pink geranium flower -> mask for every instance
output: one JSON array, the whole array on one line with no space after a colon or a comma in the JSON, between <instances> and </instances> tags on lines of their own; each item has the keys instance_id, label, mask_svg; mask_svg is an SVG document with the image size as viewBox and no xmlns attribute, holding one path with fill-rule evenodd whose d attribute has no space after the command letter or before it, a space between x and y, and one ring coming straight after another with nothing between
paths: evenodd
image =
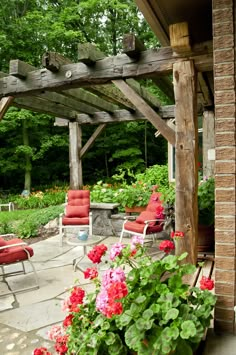
<instances>
[{"instance_id":1,"label":"pink geranium flower","mask_svg":"<svg viewBox=\"0 0 236 355\"><path fill-rule=\"evenodd\" d=\"M117 243L116 243L113 245L112 246L110 252L110 260L112 260L113 261L116 257L121 255L122 248L123 250L125 247L125 245L119 242Z\"/></svg>"}]
</instances>

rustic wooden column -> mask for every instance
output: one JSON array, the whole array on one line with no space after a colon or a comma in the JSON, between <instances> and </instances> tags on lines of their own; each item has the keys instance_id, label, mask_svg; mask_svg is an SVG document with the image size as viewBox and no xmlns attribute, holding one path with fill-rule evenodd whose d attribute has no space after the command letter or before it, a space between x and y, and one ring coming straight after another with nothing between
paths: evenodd
<instances>
[{"instance_id":1,"label":"rustic wooden column","mask_svg":"<svg viewBox=\"0 0 236 355\"><path fill-rule=\"evenodd\" d=\"M69 156L70 178L70 188L73 189L77 189L81 188L83 184L82 173L82 160L79 158L82 145L82 133L81 128L78 124L77 122L69 122Z\"/></svg>"},{"instance_id":2,"label":"rustic wooden column","mask_svg":"<svg viewBox=\"0 0 236 355\"><path fill-rule=\"evenodd\" d=\"M198 219L197 193L198 187L197 161L198 159L198 131L197 108L197 77L194 66L192 61L177 62L173 66L173 71L174 89L176 104L176 177L176 230L184 232L185 237L178 241L176 248L177 255L187 251L188 253L187 261L195 264L197 257L197 241Z\"/></svg>"},{"instance_id":3,"label":"rustic wooden column","mask_svg":"<svg viewBox=\"0 0 236 355\"><path fill-rule=\"evenodd\" d=\"M214 155L215 149L215 116L213 111L204 111L203 116L203 126L202 124L203 130L203 176L214 176L215 172L215 159L213 155Z\"/></svg>"}]
</instances>

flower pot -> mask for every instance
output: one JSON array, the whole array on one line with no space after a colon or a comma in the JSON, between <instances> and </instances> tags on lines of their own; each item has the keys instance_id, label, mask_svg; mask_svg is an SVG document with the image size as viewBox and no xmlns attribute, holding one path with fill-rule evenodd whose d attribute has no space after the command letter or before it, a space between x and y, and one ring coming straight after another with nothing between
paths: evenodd
<instances>
[{"instance_id":1,"label":"flower pot","mask_svg":"<svg viewBox=\"0 0 236 355\"><path fill-rule=\"evenodd\" d=\"M198 251L201 252L210 252L214 251L215 240L214 239L214 225L209 226L203 225L198 225Z\"/></svg>"},{"instance_id":2,"label":"flower pot","mask_svg":"<svg viewBox=\"0 0 236 355\"><path fill-rule=\"evenodd\" d=\"M125 210L126 214L130 215L132 213L141 213L141 212L146 210L146 206L136 206L132 207L125 207Z\"/></svg>"}]
</instances>

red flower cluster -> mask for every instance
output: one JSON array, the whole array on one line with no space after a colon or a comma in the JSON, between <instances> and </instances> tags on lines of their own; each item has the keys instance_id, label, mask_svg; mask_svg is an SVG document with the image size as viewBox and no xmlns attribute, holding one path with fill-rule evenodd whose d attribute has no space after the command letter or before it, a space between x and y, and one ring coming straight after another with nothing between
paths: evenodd
<instances>
[{"instance_id":1,"label":"red flower cluster","mask_svg":"<svg viewBox=\"0 0 236 355\"><path fill-rule=\"evenodd\" d=\"M163 251L168 254L169 253L176 248L175 247L175 246L173 242L168 240L165 240L161 242L159 246L159 248L162 252Z\"/></svg>"},{"instance_id":2,"label":"red flower cluster","mask_svg":"<svg viewBox=\"0 0 236 355\"><path fill-rule=\"evenodd\" d=\"M176 232L171 232L171 238L174 238L172 239L177 238L183 238L184 237L184 233L180 231L174 231Z\"/></svg>"},{"instance_id":3,"label":"red flower cluster","mask_svg":"<svg viewBox=\"0 0 236 355\"><path fill-rule=\"evenodd\" d=\"M48 348L42 347L34 349L33 355L52 355L52 353L51 353L46 349Z\"/></svg>"},{"instance_id":4,"label":"red flower cluster","mask_svg":"<svg viewBox=\"0 0 236 355\"><path fill-rule=\"evenodd\" d=\"M111 318L114 315L118 315L122 314L123 310L122 304L119 302L115 302L111 300L109 300L107 304L106 311L105 315L106 315L107 318Z\"/></svg>"},{"instance_id":5,"label":"red flower cluster","mask_svg":"<svg viewBox=\"0 0 236 355\"><path fill-rule=\"evenodd\" d=\"M74 316L73 314L69 314L68 317L67 315L63 322L63 327L66 328L71 325L72 325L72 323Z\"/></svg>"},{"instance_id":6,"label":"red flower cluster","mask_svg":"<svg viewBox=\"0 0 236 355\"><path fill-rule=\"evenodd\" d=\"M56 345L55 343L54 347L56 351L59 355L64 355L66 354L68 349L67 345L68 337L70 336L66 335L61 335L63 336L58 336L56 339Z\"/></svg>"},{"instance_id":7,"label":"red flower cluster","mask_svg":"<svg viewBox=\"0 0 236 355\"><path fill-rule=\"evenodd\" d=\"M124 297L128 294L128 291L127 286L125 282L121 282L117 281L110 284L109 288L107 289L107 293L110 300L114 301L115 300L120 299Z\"/></svg>"},{"instance_id":8,"label":"red flower cluster","mask_svg":"<svg viewBox=\"0 0 236 355\"><path fill-rule=\"evenodd\" d=\"M87 268L84 272L84 278L87 279L91 279L91 280L97 277L98 276L98 272L96 268Z\"/></svg>"},{"instance_id":9,"label":"red flower cluster","mask_svg":"<svg viewBox=\"0 0 236 355\"><path fill-rule=\"evenodd\" d=\"M100 263L101 261L102 256L104 255L107 250L107 247L103 244L99 245L96 245L87 255L90 260L94 263Z\"/></svg>"},{"instance_id":10,"label":"red flower cluster","mask_svg":"<svg viewBox=\"0 0 236 355\"><path fill-rule=\"evenodd\" d=\"M79 312L78 304L83 304L83 300L85 295L85 291L81 288L77 286L76 285L73 289L69 298L68 306L70 311L73 312Z\"/></svg>"},{"instance_id":11,"label":"red flower cluster","mask_svg":"<svg viewBox=\"0 0 236 355\"><path fill-rule=\"evenodd\" d=\"M203 276L201 280L200 281L200 289L203 290L207 290L205 289L212 290L214 287L214 282L211 278Z\"/></svg>"}]
</instances>

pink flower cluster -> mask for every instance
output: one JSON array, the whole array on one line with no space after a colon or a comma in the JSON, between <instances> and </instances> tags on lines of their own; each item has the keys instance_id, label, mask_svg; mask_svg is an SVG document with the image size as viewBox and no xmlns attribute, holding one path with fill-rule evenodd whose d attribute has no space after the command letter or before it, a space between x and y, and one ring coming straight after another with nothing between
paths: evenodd
<instances>
[{"instance_id":1,"label":"pink flower cluster","mask_svg":"<svg viewBox=\"0 0 236 355\"><path fill-rule=\"evenodd\" d=\"M103 314L108 318L110 318L114 315L121 314L123 310L122 303L116 301L124 297L128 294L128 290L125 281L126 278L123 270L119 267L116 269L109 269L103 274L101 289L97 296L96 301L96 308Z\"/></svg>"},{"instance_id":2,"label":"pink flower cluster","mask_svg":"<svg viewBox=\"0 0 236 355\"><path fill-rule=\"evenodd\" d=\"M96 245L87 255L90 260L94 263L100 263L101 261L102 256L106 253L107 249L107 247L103 244L99 245Z\"/></svg>"},{"instance_id":3,"label":"pink flower cluster","mask_svg":"<svg viewBox=\"0 0 236 355\"><path fill-rule=\"evenodd\" d=\"M55 341L55 343L54 347L56 351L59 355L64 355L66 354L68 349L67 344L68 338L69 336L65 334L65 333L64 329L60 326L56 325L54 325L48 333L48 338L51 340ZM34 350L33 355L52 355L45 347L41 347Z\"/></svg>"},{"instance_id":4,"label":"pink flower cluster","mask_svg":"<svg viewBox=\"0 0 236 355\"><path fill-rule=\"evenodd\" d=\"M112 245L110 252L110 260L114 261L114 260L116 257L121 255L122 249L126 248L125 247L125 245L119 242Z\"/></svg>"}]
</instances>

